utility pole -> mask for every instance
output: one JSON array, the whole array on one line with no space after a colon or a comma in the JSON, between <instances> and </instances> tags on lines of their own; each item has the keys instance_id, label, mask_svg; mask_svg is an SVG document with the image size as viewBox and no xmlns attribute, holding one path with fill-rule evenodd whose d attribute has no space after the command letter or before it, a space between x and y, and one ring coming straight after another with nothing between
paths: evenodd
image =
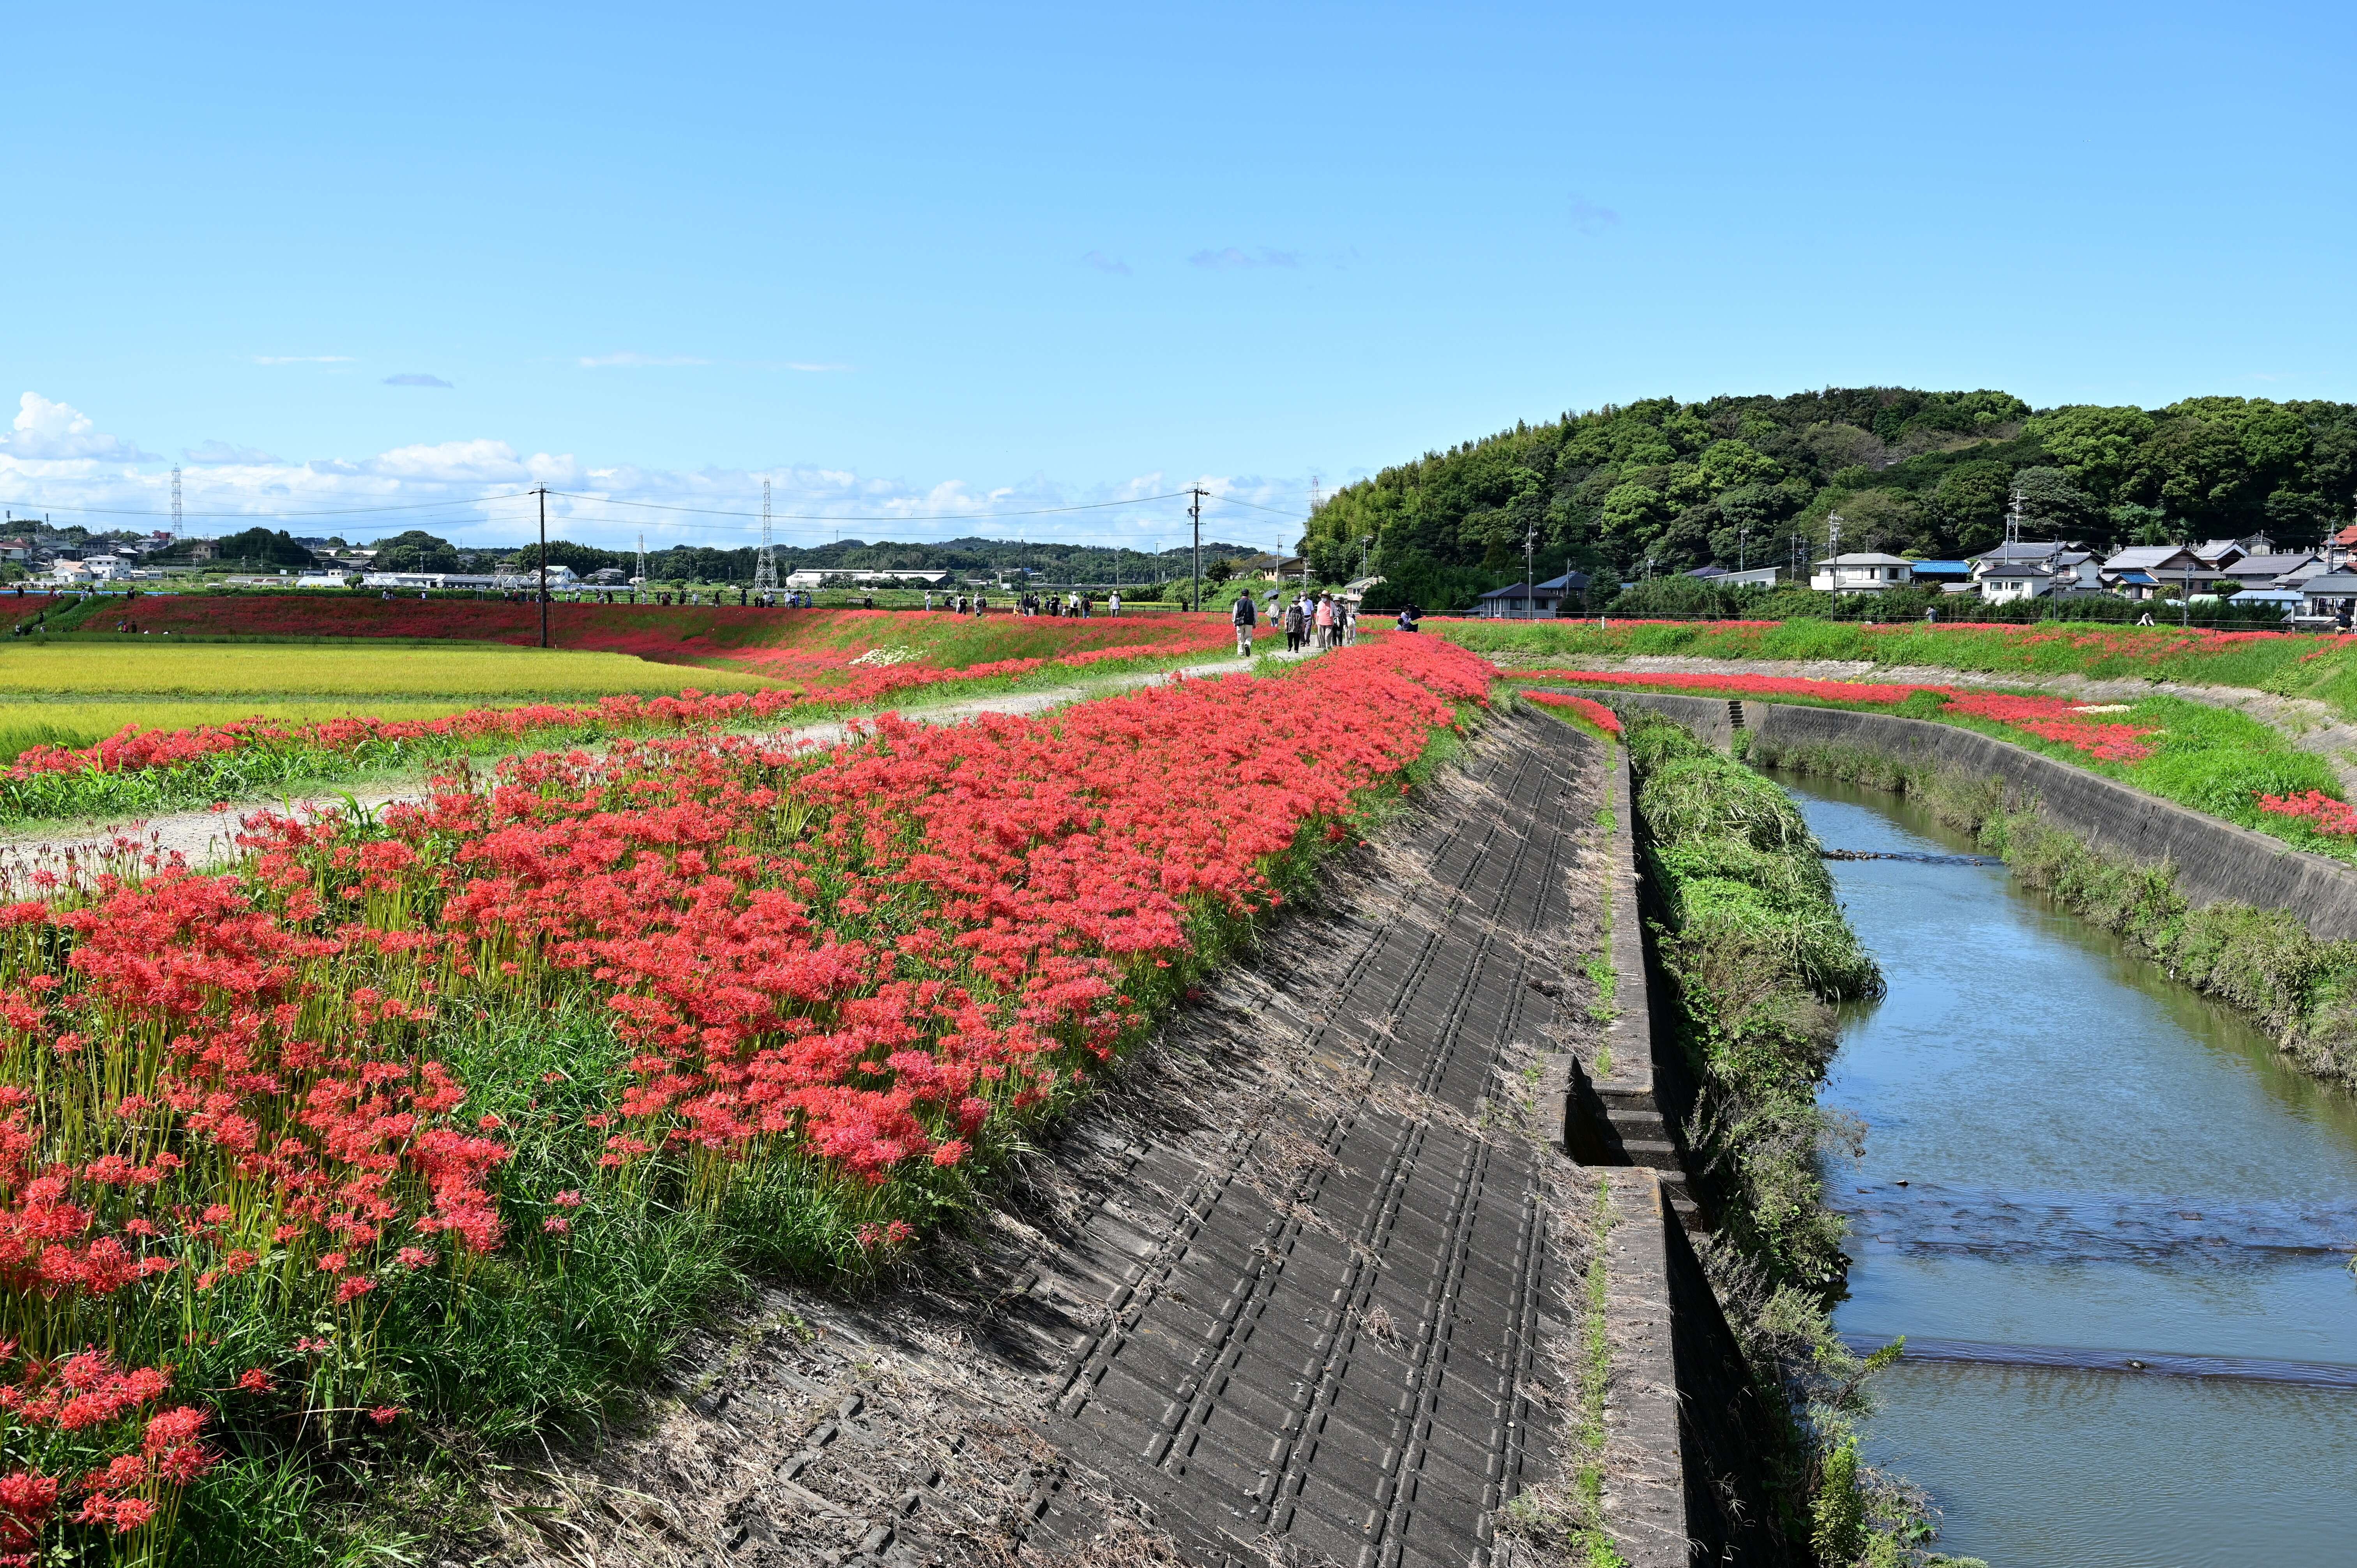
<instances>
[{"instance_id":1,"label":"utility pole","mask_svg":"<svg viewBox=\"0 0 2357 1568\"><path fill-rule=\"evenodd\" d=\"M1199 487L1190 487L1190 517L1193 528L1193 548L1192 552L1193 570L1190 607L1199 613L1200 608L1200 591L1202 575L1200 519L1201 499L1208 492Z\"/></svg>"},{"instance_id":2,"label":"utility pole","mask_svg":"<svg viewBox=\"0 0 2357 1568\"><path fill-rule=\"evenodd\" d=\"M544 649L550 648L549 612L547 576L545 508L546 489L543 485L536 492L539 499L539 540L538 581L540 630L540 646Z\"/></svg>"},{"instance_id":3,"label":"utility pole","mask_svg":"<svg viewBox=\"0 0 2357 1568\"><path fill-rule=\"evenodd\" d=\"M776 591L777 585L773 545L771 509L771 481L765 477L763 483L760 545L756 565L753 591L757 596Z\"/></svg>"},{"instance_id":4,"label":"utility pole","mask_svg":"<svg viewBox=\"0 0 2357 1568\"><path fill-rule=\"evenodd\" d=\"M176 464L171 470L171 537L176 542L183 532L181 468Z\"/></svg>"},{"instance_id":5,"label":"utility pole","mask_svg":"<svg viewBox=\"0 0 2357 1568\"><path fill-rule=\"evenodd\" d=\"M1535 618L1534 607L1534 570L1535 522L1526 525L1525 612L1523 618Z\"/></svg>"},{"instance_id":6,"label":"utility pole","mask_svg":"<svg viewBox=\"0 0 2357 1568\"><path fill-rule=\"evenodd\" d=\"M646 560L643 532L637 535L637 580L633 587L633 603L639 603L645 587Z\"/></svg>"}]
</instances>

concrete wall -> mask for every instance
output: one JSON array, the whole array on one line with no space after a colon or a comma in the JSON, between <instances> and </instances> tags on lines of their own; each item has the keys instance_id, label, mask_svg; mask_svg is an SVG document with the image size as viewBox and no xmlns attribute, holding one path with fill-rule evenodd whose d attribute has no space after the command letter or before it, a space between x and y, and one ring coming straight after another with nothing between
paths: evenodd
<instances>
[{"instance_id":1,"label":"concrete wall","mask_svg":"<svg viewBox=\"0 0 2357 1568\"><path fill-rule=\"evenodd\" d=\"M1869 749L1918 765L1945 765L1976 777L2002 779L2012 794L2110 856L2173 867L2179 890L2196 906L2229 901L2296 913L2318 938L2357 940L2357 867L2292 848L2280 841L2144 793L2135 788L1995 738L1952 725L1878 714L1745 700L1741 706L1756 757L1764 760L1824 745ZM1620 709L1644 709L1671 716L1716 746L1728 746L1733 732L1725 700L1581 689L1579 693Z\"/></svg>"},{"instance_id":2,"label":"concrete wall","mask_svg":"<svg viewBox=\"0 0 2357 1568\"><path fill-rule=\"evenodd\" d=\"M1779 1568L1792 1558L1771 1521L1762 1463L1775 1440L1775 1422L1755 1394L1738 1346L1684 1231L1695 1219L1677 1130L1691 1104L1690 1080L1679 1047L1652 1004L1654 979L1626 748L1616 746L1608 799L1612 815L1607 867L1616 1014L1605 1031L1613 1070L1593 1075L1576 1056L1548 1061L1540 1091L1561 1095L1565 1146L1581 1164L1597 1165L1609 1188L1612 1222L1605 1248L1611 1379L1607 1400L1606 1525L1630 1568L1687 1568L1688 1564L1739 1563Z\"/></svg>"}]
</instances>

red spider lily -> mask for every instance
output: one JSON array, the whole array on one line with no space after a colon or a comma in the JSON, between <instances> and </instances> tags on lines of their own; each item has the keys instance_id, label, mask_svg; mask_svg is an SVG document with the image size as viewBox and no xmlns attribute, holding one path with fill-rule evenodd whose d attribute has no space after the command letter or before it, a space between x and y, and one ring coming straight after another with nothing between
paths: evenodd
<instances>
[{"instance_id":1,"label":"red spider lily","mask_svg":"<svg viewBox=\"0 0 2357 1568\"><path fill-rule=\"evenodd\" d=\"M49 1362L0 1396L11 1419L92 1442L26 1474L63 1478L25 1528L114 1528L205 1463L197 1418L156 1411L169 1377L81 1349L83 1325L103 1321L123 1344L171 1326L150 1360L245 1312L264 1312L304 1366L280 1391L264 1366L234 1378L239 1391L296 1399L324 1384L382 1398L371 1308L428 1271L463 1272L494 1251L516 1269L563 1268L565 1246L599 1216L579 1189L524 1194L510 1155L521 1136L568 1139L625 1184L651 1170L712 1201L747 1167L779 1168L838 1200L844 1267L878 1266L1035 1120L1088 1086L1209 927L1275 908L1276 857L1329 836L1365 792L1385 789L1492 677L1485 661L1437 639L1394 638L1330 653L1276 677L1188 681L1025 717L925 727L888 717L823 754L703 733L619 741L606 755L536 753L366 822L259 813L243 823L246 856L233 875L120 877L0 918L0 1050L41 1070L0 1090L0 1322ZM494 1115L428 1047L441 1018L533 1015L556 995L595 1003L627 1051L627 1065L562 1113L512 1108L548 1090L536 1065ZM335 1343L289 1332L327 1316L343 1326Z\"/></svg>"},{"instance_id":2,"label":"red spider lily","mask_svg":"<svg viewBox=\"0 0 2357 1568\"><path fill-rule=\"evenodd\" d=\"M1921 693L1936 695L1947 713L1987 719L2072 747L2099 759L2126 762L2142 761L2153 753L2142 737L2158 733L2156 726L2107 722L2090 716L2067 699L1982 692L1943 685L1836 681L1738 673L1635 672L1544 670L1510 671L1514 681L1553 681L1766 698L1785 697L1847 705L1887 706L1901 703Z\"/></svg>"},{"instance_id":3,"label":"red spider lily","mask_svg":"<svg viewBox=\"0 0 2357 1568\"><path fill-rule=\"evenodd\" d=\"M2257 798L2257 807L2265 812L2304 820L2319 833L2333 836L2357 835L2357 808L2312 789L2302 794L2286 797L2261 793Z\"/></svg>"},{"instance_id":4,"label":"red spider lily","mask_svg":"<svg viewBox=\"0 0 2357 1568\"><path fill-rule=\"evenodd\" d=\"M1531 701L1573 712L1609 735L1620 736L1622 732L1622 727L1616 714L1608 707L1592 700L1566 693L1545 692L1530 692L1523 694Z\"/></svg>"}]
</instances>

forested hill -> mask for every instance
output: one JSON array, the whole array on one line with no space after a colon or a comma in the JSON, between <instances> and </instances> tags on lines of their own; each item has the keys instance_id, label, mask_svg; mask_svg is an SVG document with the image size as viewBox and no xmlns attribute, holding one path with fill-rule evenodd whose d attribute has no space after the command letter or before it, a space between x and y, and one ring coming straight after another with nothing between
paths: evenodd
<instances>
[{"instance_id":1,"label":"forested hill","mask_svg":"<svg viewBox=\"0 0 2357 1568\"><path fill-rule=\"evenodd\" d=\"M2160 408L2069 406L2038 412L2006 392L1939 392L1869 388L1682 403L1663 398L1523 425L1403 465L1340 491L1313 514L1305 548L1323 578L1356 576L1364 539L1386 575L1462 586L1469 579L1520 580L1526 532L1535 524L1542 576L1575 566L1611 583L1709 564L1789 564L1796 540L1812 559L1824 552L1829 512L1842 518L1842 547L1945 558L1979 551L2002 539L2007 496L2018 486L2035 532L2106 545L2267 532L2281 545L2312 543L2349 519L2357 480L2357 405L2204 397Z\"/></svg>"}]
</instances>

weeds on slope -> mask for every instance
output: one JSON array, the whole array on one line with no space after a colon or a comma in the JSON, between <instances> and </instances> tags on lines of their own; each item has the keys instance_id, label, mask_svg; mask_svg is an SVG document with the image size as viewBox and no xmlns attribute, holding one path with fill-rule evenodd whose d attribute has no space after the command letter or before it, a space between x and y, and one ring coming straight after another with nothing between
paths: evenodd
<instances>
[{"instance_id":1,"label":"weeds on slope","mask_svg":"<svg viewBox=\"0 0 2357 1568\"><path fill-rule=\"evenodd\" d=\"M1844 1223L1825 1204L1820 1155L1854 1139L1815 1100L1835 1045L1834 1005L1880 995L1882 976L1839 909L1814 838L1789 794L1657 714L1624 714L1639 823L1669 1016L1698 1081L1697 1108L1687 1131L1688 1153L1721 1228L1705 1257L1768 1408L1783 1413L1791 1437L1782 1453L1763 1456L1789 1541L1824 1563L1923 1562L1931 1526L1910 1491L1858 1466L1853 1422L1867 1409L1866 1380L1896 1354L1858 1361L1834 1335L1829 1312L1845 1279Z\"/></svg>"}]
</instances>

